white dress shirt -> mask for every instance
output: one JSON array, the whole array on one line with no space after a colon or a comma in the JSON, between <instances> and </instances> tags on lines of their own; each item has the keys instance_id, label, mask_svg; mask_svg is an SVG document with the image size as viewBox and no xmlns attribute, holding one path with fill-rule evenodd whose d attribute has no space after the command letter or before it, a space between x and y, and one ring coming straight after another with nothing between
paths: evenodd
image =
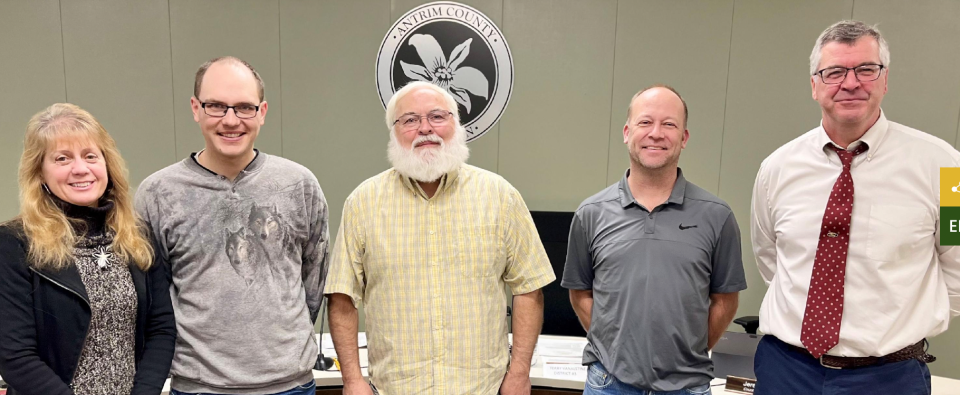
<instances>
[{"instance_id":1,"label":"white dress shirt","mask_svg":"<svg viewBox=\"0 0 960 395\"><path fill-rule=\"evenodd\" d=\"M853 159L851 172L854 183L854 197L839 343L827 354L847 357L882 356L945 331L952 315L960 315L960 247L939 246L940 167L960 167L960 152L939 138L887 120L882 112L879 119L849 150L865 142L869 149ZM834 184L842 169L838 155L826 146L832 142L821 125L774 151L761 165L753 191L751 224L753 248L762 277L769 287L760 308L760 330L790 344L801 347L800 334L824 210Z\"/></svg>"}]
</instances>

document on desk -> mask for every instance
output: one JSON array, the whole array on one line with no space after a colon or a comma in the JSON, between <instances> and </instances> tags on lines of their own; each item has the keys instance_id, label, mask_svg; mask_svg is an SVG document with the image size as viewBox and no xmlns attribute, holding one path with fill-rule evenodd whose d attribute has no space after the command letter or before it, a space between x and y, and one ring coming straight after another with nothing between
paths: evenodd
<instances>
[{"instance_id":1,"label":"document on desk","mask_svg":"<svg viewBox=\"0 0 960 395\"><path fill-rule=\"evenodd\" d=\"M582 381L586 381L588 367L582 365L581 358L567 357L542 357L543 365L543 378Z\"/></svg>"},{"instance_id":2,"label":"document on desk","mask_svg":"<svg viewBox=\"0 0 960 395\"><path fill-rule=\"evenodd\" d=\"M321 337L321 342L320 346L322 350L334 350L334 345L332 339L331 334L327 333L323 333ZM363 348L367 347L367 340L365 332L358 332L358 348Z\"/></svg>"},{"instance_id":3,"label":"document on desk","mask_svg":"<svg viewBox=\"0 0 960 395\"><path fill-rule=\"evenodd\" d=\"M537 351L540 356L547 357L582 357L584 348L587 344L587 339L545 339L541 338L538 342L537 347Z\"/></svg>"},{"instance_id":4,"label":"document on desk","mask_svg":"<svg viewBox=\"0 0 960 395\"><path fill-rule=\"evenodd\" d=\"M578 365L582 365L582 357L546 357L542 357L543 364L559 364Z\"/></svg>"}]
</instances>

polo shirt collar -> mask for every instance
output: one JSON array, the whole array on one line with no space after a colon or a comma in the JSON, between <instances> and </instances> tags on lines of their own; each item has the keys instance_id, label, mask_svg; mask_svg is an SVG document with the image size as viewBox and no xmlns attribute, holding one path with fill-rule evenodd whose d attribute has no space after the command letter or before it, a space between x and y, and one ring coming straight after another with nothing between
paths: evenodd
<instances>
[{"instance_id":1,"label":"polo shirt collar","mask_svg":"<svg viewBox=\"0 0 960 395\"><path fill-rule=\"evenodd\" d=\"M682 205L685 193L687 182L682 173L682 171L678 166L677 171L677 177L671 193L666 203L678 204ZM630 169L627 169L619 184L619 195L622 208L626 208L631 205L635 205L639 206L632 194L627 180L630 173Z\"/></svg>"},{"instance_id":2,"label":"polo shirt collar","mask_svg":"<svg viewBox=\"0 0 960 395\"><path fill-rule=\"evenodd\" d=\"M461 164L461 165L441 176L440 180L440 184L434 197L447 190L452 188L459 176L461 168L465 165ZM430 199L423 191L417 182L417 181L409 177L403 175L394 169L400 179L405 187L416 194L428 200Z\"/></svg>"},{"instance_id":3,"label":"polo shirt collar","mask_svg":"<svg viewBox=\"0 0 960 395\"><path fill-rule=\"evenodd\" d=\"M874 155L878 152L880 145L888 131L889 127L889 122L881 108L881 112L877 122L868 129L861 138L851 143L847 148L848 151L852 151L858 147L860 143L866 143L868 148L867 155ZM821 119L820 131L817 136L817 146L821 148L825 154L833 149L828 148L828 144L836 146L827 134L823 128Z\"/></svg>"}]
</instances>

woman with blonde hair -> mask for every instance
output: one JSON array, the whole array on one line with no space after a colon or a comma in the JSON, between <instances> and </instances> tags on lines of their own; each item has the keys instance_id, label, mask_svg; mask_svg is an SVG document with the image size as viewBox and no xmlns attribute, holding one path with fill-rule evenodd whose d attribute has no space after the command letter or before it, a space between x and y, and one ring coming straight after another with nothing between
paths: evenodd
<instances>
[{"instance_id":1,"label":"woman with blonde hair","mask_svg":"<svg viewBox=\"0 0 960 395\"><path fill-rule=\"evenodd\" d=\"M9 395L94 394L159 394L170 367L174 349L176 330L169 292L169 272L134 211L125 166L113 139L89 113L74 105L59 102L34 115L28 124L19 168L20 214L0 227L0 374L9 386Z\"/></svg>"}]
</instances>

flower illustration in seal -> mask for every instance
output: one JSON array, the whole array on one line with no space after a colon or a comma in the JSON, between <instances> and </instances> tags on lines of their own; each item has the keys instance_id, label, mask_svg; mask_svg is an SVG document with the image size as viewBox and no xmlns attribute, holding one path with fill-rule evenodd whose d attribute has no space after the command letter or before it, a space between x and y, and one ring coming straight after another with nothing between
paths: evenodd
<instances>
[{"instance_id":1,"label":"flower illustration in seal","mask_svg":"<svg viewBox=\"0 0 960 395\"><path fill-rule=\"evenodd\" d=\"M469 54L469 50L472 38L455 47L451 53L448 61L442 49L437 41L432 35L424 34L415 34L409 39L409 44L415 47L424 65L409 64L400 60L401 66L406 76L414 80L430 82L450 92L457 102L466 109L467 113L471 113L471 105L470 94L488 99L489 84L487 78L478 69L471 67L459 67Z\"/></svg>"}]
</instances>

